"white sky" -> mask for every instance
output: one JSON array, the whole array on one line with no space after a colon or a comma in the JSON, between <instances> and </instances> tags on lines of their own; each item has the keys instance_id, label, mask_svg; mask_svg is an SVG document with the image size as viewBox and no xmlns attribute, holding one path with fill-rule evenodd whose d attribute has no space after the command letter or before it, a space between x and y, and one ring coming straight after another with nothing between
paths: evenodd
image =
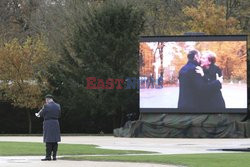
<instances>
[{"instance_id":1,"label":"white sky","mask_svg":"<svg viewBox=\"0 0 250 167\"><path fill-rule=\"evenodd\" d=\"M181 51L183 50L187 53L191 50L195 49L195 46L196 42L188 41L190 42L185 42L185 47L182 47L178 45L178 42L164 42L163 55L163 67L166 67L171 64L170 63L175 55L182 56L182 55ZM155 52L156 60L155 65L158 66L160 65L160 60L159 49L157 49L157 43L159 42L147 42L147 44L153 51L153 55Z\"/></svg>"}]
</instances>

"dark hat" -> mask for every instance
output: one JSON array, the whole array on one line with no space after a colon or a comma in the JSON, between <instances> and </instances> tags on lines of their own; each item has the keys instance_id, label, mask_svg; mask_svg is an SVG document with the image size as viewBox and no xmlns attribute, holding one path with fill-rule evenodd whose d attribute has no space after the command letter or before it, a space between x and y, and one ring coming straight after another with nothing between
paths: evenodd
<instances>
[{"instance_id":1,"label":"dark hat","mask_svg":"<svg viewBox=\"0 0 250 167\"><path fill-rule=\"evenodd\" d=\"M53 96L51 94L47 94L45 97L45 98L49 98L53 99Z\"/></svg>"}]
</instances>

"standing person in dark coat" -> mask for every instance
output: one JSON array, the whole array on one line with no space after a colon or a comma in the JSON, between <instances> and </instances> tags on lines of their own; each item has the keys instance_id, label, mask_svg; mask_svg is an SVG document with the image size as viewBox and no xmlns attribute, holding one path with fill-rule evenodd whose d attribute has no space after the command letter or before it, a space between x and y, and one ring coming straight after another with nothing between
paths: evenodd
<instances>
[{"instance_id":1,"label":"standing person in dark coat","mask_svg":"<svg viewBox=\"0 0 250 167\"><path fill-rule=\"evenodd\" d=\"M43 107L39 112L40 113L36 113L36 116L40 117L41 115L44 119L43 124L43 142L46 143L46 157L41 161L46 161L51 160L51 153L54 161L56 158L58 147L58 142L62 141L61 140L60 133L60 128L58 119L60 116L61 112L60 105L54 102L53 99L52 95L46 95L45 97L46 103Z\"/></svg>"},{"instance_id":2,"label":"standing person in dark coat","mask_svg":"<svg viewBox=\"0 0 250 167\"><path fill-rule=\"evenodd\" d=\"M154 78L152 74L151 74L148 80L149 83L148 86L149 89L150 85L152 85L151 88L154 88Z\"/></svg>"},{"instance_id":3,"label":"standing person in dark coat","mask_svg":"<svg viewBox=\"0 0 250 167\"><path fill-rule=\"evenodd\" d=\"M161 74L159 74L158 82L158 86L161 88L163 88L163 78Z\"/></svg>"},{"instance_id":4,"label":"standing person in dark coat","mask_svg":"<svg viewBox=\"0 0 250 167\"><path fill-rule=\"evenodd\" d=\"M221 70L216 64L215 66L216 59L216 55L214 52L208 51L206 51L202 53L201 60L201 67L203 68L204 74L201 73L201 75L205 78L207 82L211 82L215 80L216 80L216 75L220 76L221 78L222 74ZM225 103L221 90L212 90L210 91L209 91L206 97L207 104L206 108L211 109L225 109Z\"/></svg>"},{"instance_id":5,"label":"standing person in dark coat","mask_svg":"<svg viewBox=\"0 0 250 167\"><path fill-rule=\"evenodd\" d=\"M222 78L218 78L218 80L215 80L211 82L207 82L199 73L200 68L196 68L200 66L200 55L198 51L194 50L193 50L188 53L187 58L188 56L188 61L186 65L183 66L179 72L179 91L178 108L183 110L187 110L192 112L196 112L196 111L200 112L206 109L205 107L206 105L206 98L205 98L209 91L214 90L220 90L221 86Z\"/></svg>"}]
</instances>

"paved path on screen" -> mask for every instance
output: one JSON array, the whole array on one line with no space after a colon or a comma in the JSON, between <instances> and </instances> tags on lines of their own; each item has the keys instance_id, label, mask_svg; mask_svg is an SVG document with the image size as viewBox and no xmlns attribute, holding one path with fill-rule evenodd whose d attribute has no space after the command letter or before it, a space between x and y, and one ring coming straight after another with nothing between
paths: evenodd
<instances>
[{"instance_id":1,"label":"paved path on screen","mask_svg":"<svg viewBox=\"0 0 250 167\"><path fill-rule=\"evenodd\" d=\"M143 108L177 108L179 92L179 87L175 87L173 86L171 87L165 87L162 89L154 89L148 88L150 89L144 88L146 89L140 89L140 107ZM247 106L247 85L245 84L223 84L222 89L221 88L224 100L226 104L226 108L246 108Z\"/></svg>"}]
</instances>

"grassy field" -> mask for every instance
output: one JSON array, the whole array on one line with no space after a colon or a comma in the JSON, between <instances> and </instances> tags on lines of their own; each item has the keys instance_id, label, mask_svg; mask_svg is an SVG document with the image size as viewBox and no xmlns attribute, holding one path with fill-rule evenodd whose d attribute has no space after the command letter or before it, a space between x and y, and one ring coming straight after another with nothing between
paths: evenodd
<instances>
[{"instance_id":1,"label":"grassy field","mask_svg":"<svg viewBox=\"0 0 250 167\"><path fill-rule=\"evenodd\" d=\"M81 160L102 161L116 161L137 162L155 163L166 164L172 164L193 167L249 167L250 165L250 153L218 153L216 154L198 154L166 155L141 155L127 156L123 155L113 156L92 156L70 157L64 157L61 159L74 160Z\"/></svg>"},{"instance_id":2,"label":"grassy field","mask_svg":"<svg viewBox=\"0 0 250 167\"><path fill-rule=\"evenodd\" d=\"M172 164L185 166L196 167L250 167L250 153L233 153L199 154L191 154L169 155L123 155L126 154L142 154L153 153L151 152L140 151L122 150L118 150L102 149L98 148L94 145L70 144L59 144L58 155L65 155L60 159L75 160L80 160L103 161L113 161L136 162L152 163L167 164ZM0 142L0 156L13 156L36 155L45 155L45 145L42 143L18 142ZM83 156L85 155L99 155L97 156ZM84 155L82 156L73 156L75 155Z\"/></svg>"},{"instance_id":3,"label":"grassy field","mask_svg":"<svg viewBox=\"0 0 250 167\"><path fill-rule=\"evenodd\" d=\"M142 151L118 150L102 149L101 149L94 145L73 144L59 144L58 151L58 155L90 155L103 154L101 155L113 154L117 155L118 154L129 154L148 153L150 152ZM45 153L45 144L41 143L20 142L0 142L0 156L14 156L35 155L44 155Z\"/></svg>"}]
</instances>

